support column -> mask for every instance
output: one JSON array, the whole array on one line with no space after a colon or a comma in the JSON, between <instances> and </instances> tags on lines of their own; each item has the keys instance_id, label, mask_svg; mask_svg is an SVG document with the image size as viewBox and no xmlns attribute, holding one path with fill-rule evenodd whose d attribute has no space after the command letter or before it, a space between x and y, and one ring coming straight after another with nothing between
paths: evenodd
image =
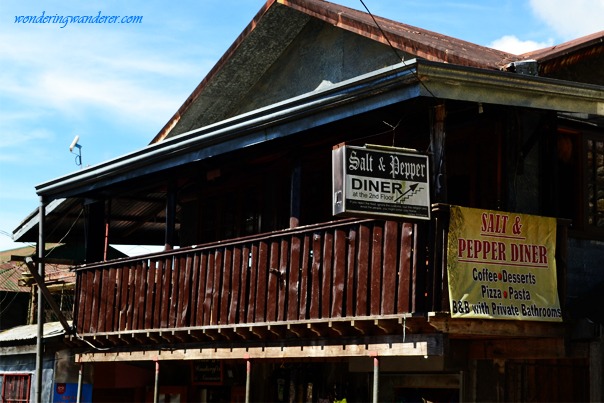
<instances>
[{"instance_id":1,"label":"support column","mask_svg":"<svg viewBox=\"0 0 604 403\"><path fill-rule=\"evenodd\" d=\"M44 315L44 308L43 303L44 299L42 291L43 286L38 286L37 301L37 335L36 358L36 368L35 391L34 401L37 403L41 403L42 399L42 383L43 361L43 337ZM40 204L38 213L39 227L39 232L37 248L38 262L38 273L43 282L45 278L45 262L44 260L45 248L44 225L45 221L45 202L42 196L40 198Z\"/></svg>"},{"instance_id":2,"label":"support column","mask_svg":"<svg viewBox=\"0 0 604 403\"><path fill-rule=\"evenodd\" d=\"M246 380L245 399L245 403L249 403L250 401L250 392L251 372L251 363L249 355L246 355Z\"/></svg>"},{"instance_id":3,"label":"support column","mask_svg":"<svg viewBox=\"0 0 604 403\"><path fill-rule=\"evenodd\" d=\"M446 112L445 104L441 104L435 106L431 113L430 119L431 131L431 143L430 148L432 152L432 168L434 181L433 186L434 199L431 201L434 203L448 203L447 188L446 161L446 156L445 152L446 146L445 124Z\"/></svg>"},{"instance_id":4,"label":"support column","mask_svg":"<svg viewBox=\"0 0 604 403\"><path fill-rule=\"evenodd\" d=\"M165 214L166 218L165 225L165 245L164 250L168 251L173 249L175 245L175 236L176 214L177 194L176 187L172 182L168 186L166 204L166 209Z\"/></svg>"},{"instance_id":5,"label":"support column","mask_svg":"<svg viewBox=\"0 0 604 403\"><path fill-rule=\"evenodd\" d=\"M290 204L290 228L294 228L299 226L300 217L301 209L301 166L299 158L296 158L293 166L291 172L291 181Z\"/></svg>"},{"instance_id":6,"label":"support column","mask_svg":"<svg viewBox=\"0 0 604 403\"><path fill-rule=\"evenodd\" d=\"M76 402L79 403L81 402L82 379L83 377L83 364L80 359L79 365L78 378L78 384L77 391Z\"/></svg>"},{"instance_id":7,"label":"support column","mask_svg":"<svg viewBox=\"0 0 604 403\"><path fill-rule=\"evenodd\" d=\"M379 361L378 357L377 352L370 353L370 356L373 357L373 391L372 402L374 403L378 403L379 387Z\"/></svg>"},{"instance_id":8,"label":"support column","mask_svg":"<svg viewBox=\"0 0 604 403\"><path fill-rule=\"evenodd\" d=\"M109 199L105 204L105 215L104 222L105 228L104 245L103 260L106 261L108 260L109 244L110 218L111 220L111 199Z\"/></svg>"},{"instance_id":9,"label":"support column","mask_svg":"<svg viewBox=\"0 0 604 403\"><path fill-rule=\"evenodd\" d=\"M154 392L154 398L153 403L158 403L159 397L159 362L157 356L154 361L155 361L155 373Z\"/></svg>"},{"instance_id":10,"label":"support column","mask_svg":"<svg viewBox=\"0 0 604 403\"><path fill-rule=\"evenodd\" d=\"M85 218L86 222L85 237L85 257L86 263L100 262L104 259L105 241L105 224L106 220L105 213L105 205L104 201L92 200L85 200Z\"/></svg>"}]
</instances>

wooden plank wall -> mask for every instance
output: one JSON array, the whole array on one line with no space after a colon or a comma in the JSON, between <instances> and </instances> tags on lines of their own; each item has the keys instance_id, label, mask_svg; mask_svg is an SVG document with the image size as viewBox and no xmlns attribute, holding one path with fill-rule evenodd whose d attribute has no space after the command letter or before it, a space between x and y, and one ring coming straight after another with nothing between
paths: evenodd
<instances>
[{"instance_id":1,"label":"wooden plank wall","mask_svg":"<svg viewBox=\"0 0 604 403\"><path fill-rule=\"evenodd\" d=\"M281 232L270 236L210 246L170 251L137 260L116 261L77 270L76 325L79 333L112 332L258 323L388 315L413 312L416 307L423 306L427 291L425 280L425 258L417 258L419 224L384 221L363 220L350 223ZM422 230L427 232L427 225L422 224Z\"/></svg>"}]
</instances>

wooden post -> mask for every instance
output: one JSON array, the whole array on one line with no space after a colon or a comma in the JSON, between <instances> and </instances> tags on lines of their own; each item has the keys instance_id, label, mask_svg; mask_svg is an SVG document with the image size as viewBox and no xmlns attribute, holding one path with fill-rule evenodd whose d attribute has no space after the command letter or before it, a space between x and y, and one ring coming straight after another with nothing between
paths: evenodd
<instances>
[{"instance_id":1,"label":"wooden post","mask_svg":"<svg viewBox=\"0 0 604 403\"><path fill-rule=\"evenodd\" d=\"M296 157L291 173L291 181L290 204L290 228L294 228L299 225L300 217L301 195L301 167L300 160Z\"/></svg>"},{"instance_id":2,"label":"wooden post","mask_svg":"<svg viewBox=\"0 0 604 403\"><path fill-rule=\"evenodd\" d=\"M90 263L102 261L104 257L105 231L105 205L104 201L88 200L85 204L86 219L85 257L86 263Z\"/></svg>"},{"instance_id":3,"label":"wooden post","mask_svg":"<svg viewBox=\"0 0 604 403\"><path fill-rule=\"evenodd\" d=\"M251 363L249 354L246 354L245 361L246 359L246 382L245 399L245 403L249 403L250 401L250 393L251 373Z\"/></svg>"},{"instance_id":4,"label":"wooden post","mask_svg":"<svg viewBox=\"0 0 604 403\"><path fill-rule=\"evenodd\" d=\"M378 403L379 387L379 361L377 352L371 352L370 355L373 359L374 364L373 367L373 395L372 402L374 403Z\"/></svg>"},{"instance_id":5,"label":"wooden post","mask_svg":"<svg viewBox=\"0 0 604 403\"><path fill-rule=\"evenodd\" d=\"M156 356L154 360L155 362L155 372L154 391L154 398L153 403L158 403L159 399L158 388L159 390L159 362L157 357Z\"/></svg>"},{"instance_id":6,"label":"wooden post","mask_svg":"<svg viewBox=\"0 0 604 403\"><path fill-rule=\"evenodd\" d=\"M41 296L45 297L49 305L57 317L67 334L72 334L72 330L57 304L52 297L52 295L48 289L45 284L44 278L44 274L42 272L42 276L35 270L35 266L31 257L27 257L25 260L26 265L28 268L38 286L38 307L43 306ZM42 266L44 265L42 257ZM38 266L40 267L40 263Z\"/></svg>"},{"instance_id":7,"label":"wooden post","mask_svg":"<svg viewBox=\"0 0 604 403\"><path fill-rule=\"evenodd\" d=\"M431 143L430 148L432 152L432 170L434 199L431 201L434 203L447 203L447 185L445 144L446 140L445 125L446 111L445 104L440 104L435 106L430 116L431 136Z\"/></svg>"},{"instance_id":8,"label":"wooden post","mask_svg":"<svg viewBox=\"0 0 604 403\"><path fill-rule=\"evenodd\" d=\"M82 379L83 377L83 365L81 361L81 357L80 356L79 362L78 381L77 394L76 398L76 402L79 403L81 402Z\"/></svg>"},{"instance_id":9,"label":"wooden post","mask_svg":"<svg viewBox=\"0 0 604 403\"><path fill-rule=\"evenodd\" d=\"M177 200L177 194L176 189L173 183L170 183L168 186L166 202L165 219L165 245L164 250L168 251L173 249L175 241L176 204Z\"/></svg>"},{"instance_id":10,"label":"wooden post","mask_svg":"<svg viewBox=\"0 0 604 403\"><path fill-rule=\"evenodd\" d=\"M110 221L111 211L111 200L108 200L105 205L105 220L104 218L105 230L104 242L103 259L104 261L108 260L109 240Z\"/></svg>"}]
</instances>

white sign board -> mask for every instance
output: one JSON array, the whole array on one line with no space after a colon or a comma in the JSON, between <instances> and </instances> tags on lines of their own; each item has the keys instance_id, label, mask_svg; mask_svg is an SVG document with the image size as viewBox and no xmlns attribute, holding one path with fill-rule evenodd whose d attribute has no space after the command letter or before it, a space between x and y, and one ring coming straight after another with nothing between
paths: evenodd
<instances>
[{"instance_id":1,"label":"white sign board","mask_svg":"<svg viewBox=\"0 0 604 403\"><path fill-rule=\"evenodd\" d=\"M430 206L429 167L427 155L415 153L403 152L395 148L379 148L347 146L343 145L334 148L332 152L333 190L333 214L337 216L391 216L424 219L430 219Z\"/></svg>"}]
</instances>

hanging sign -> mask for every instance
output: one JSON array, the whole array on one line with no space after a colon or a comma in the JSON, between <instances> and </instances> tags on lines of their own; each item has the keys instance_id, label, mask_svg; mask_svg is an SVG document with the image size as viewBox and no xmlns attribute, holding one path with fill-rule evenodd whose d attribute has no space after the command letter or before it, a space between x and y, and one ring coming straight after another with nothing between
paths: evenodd
<instances>
[{"instance_id":1,"label":"hanging sign","mask_svg":"<svg viewBox=\"0 0 604 403\"><path fill-rule=\"evenodd\" d=\"M419 153L407 152L397 148L374 146L359 147L340 145L335 147L332 152L333 190L333 214L337 216L391 216L424 219L430 219L430 198L428 157Z\"/></svg>"},{"instance_id":2,"label":"hanging sign","mask_svg":"<svg viewBox=\"0 0 604 403\"><path fill-rule=\"evenodd\" d=\"M451 206L448 243L448 255L447 262L451 317L459 318L503 319L545 321L563 321L558 297L555 253L556 239L556 219L554 218L479 209Z\"/></svg>"}]
</instances>

